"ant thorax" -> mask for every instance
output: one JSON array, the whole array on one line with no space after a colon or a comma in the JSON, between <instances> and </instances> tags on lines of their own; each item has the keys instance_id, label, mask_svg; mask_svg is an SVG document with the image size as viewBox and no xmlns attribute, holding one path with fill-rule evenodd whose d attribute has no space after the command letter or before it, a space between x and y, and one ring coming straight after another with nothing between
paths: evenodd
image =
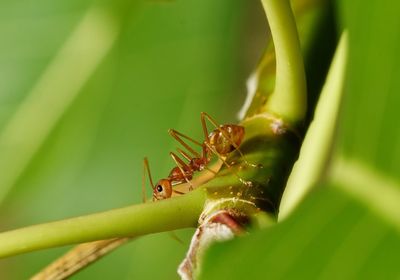
<instances>
[{"instance_id":1,"label":"ant thorax","mask_svg":"<svg viewBox=\"0 0 400 280\"><path fill-rule=\"evenodd\" d=\"M193 170L202 171L205 167L209 161L209 159L205 158L192 158L190 161L189 165Z\"/></svg>"}]
</instances>

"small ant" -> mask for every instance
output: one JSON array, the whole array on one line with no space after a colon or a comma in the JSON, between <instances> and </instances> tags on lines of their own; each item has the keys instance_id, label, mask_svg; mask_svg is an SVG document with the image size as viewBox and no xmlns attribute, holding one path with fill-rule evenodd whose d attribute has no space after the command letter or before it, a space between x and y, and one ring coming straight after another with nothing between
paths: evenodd
<instances>
[{"instance_id":1,"label":"small ant","mask_svg":"<svg viewBox=\"0 0 400 280\"><path fill-rule=\"evenodd\" d=\"M173 129L169 129L169 134L191 153L191 155L178 148L177 152L189 162L185 163L179 156L172 152L170 154L176 165L165 179L160 179L154 186L151 176L147 158L144 159L144 168L148 174L153 191L153 200L160 200L170 198L173 192L183 194L172 188L175 185L187 182L190 186L189 190L194 189L190 181L193 177L194 172L203 170L206 168L215 174L215 172L206 167L211 160L212 155L216 155L228 168L232 167L224 160L230 153L237 150L243 158L242 152L238 149L244 137L245 131L243 126L230 124L222 125L218 125L214 119L206 113L202 111L201 116L201 122L205 140L201 143ZM183 138L201 147L202 151L200 154L190 147L182 138ZM207 128L206 119L217 128L209 133ZM251 182L245 181L235 173L241 182L248 186L251 185ZM145 191L143 189L143 196Z\"/></svg>"}]
</instances>

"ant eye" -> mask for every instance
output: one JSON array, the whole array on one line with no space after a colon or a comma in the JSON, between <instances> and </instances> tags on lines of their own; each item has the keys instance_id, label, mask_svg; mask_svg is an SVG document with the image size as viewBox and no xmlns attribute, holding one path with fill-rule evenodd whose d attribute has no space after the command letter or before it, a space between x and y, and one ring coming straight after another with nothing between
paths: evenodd
<instances>
[{"instance_id":1,"label":"ant eye","mask_svg":"<svg viewBox=\"0 0 400 280\"><path fill-rule=\"evenodd\" d=\"M159 184L156 188L156 189L158 192L162 192L163 191L163 187L160 185Z\"/></svg>"}]
</instances>

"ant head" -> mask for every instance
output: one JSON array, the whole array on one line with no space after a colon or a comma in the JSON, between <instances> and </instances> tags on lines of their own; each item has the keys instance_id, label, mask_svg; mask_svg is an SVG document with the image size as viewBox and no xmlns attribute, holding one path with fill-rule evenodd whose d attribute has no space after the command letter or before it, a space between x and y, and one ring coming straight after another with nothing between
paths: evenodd
<instances>
[{"instance_id":1,"label":"ant head","mask_svg":"<svg viewBox=\"0 0 400 280\"><path fill-rule=\"evenodd\" d=\"M153 193L153 201L157 200L161 200L166 199L171 197L172 193L172 186L170 181L166 179L162 179L158 181L154 188Z\"/></svg>"}]
</instances>

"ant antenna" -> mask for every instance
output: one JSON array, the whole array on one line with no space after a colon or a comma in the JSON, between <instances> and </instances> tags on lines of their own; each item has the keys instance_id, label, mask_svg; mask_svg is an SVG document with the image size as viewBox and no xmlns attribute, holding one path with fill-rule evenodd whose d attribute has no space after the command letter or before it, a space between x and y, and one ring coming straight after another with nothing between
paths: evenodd
<instances>
[{"instance_id":1,"label":"ant antenna","mask_svg":"<svg viewBox=\"0 0 400 280\"><path fill-rule=\"evenodd\" d=\"M146 172L149 179L152 189L154 190L155 187L153 182L150 170L149 163L147 158L146 156L143 160L143 164L144 170L143 168L142 185L142 198L145 203L147 199L146 197L145 182Z\"/></svg>"}]
</instances>

